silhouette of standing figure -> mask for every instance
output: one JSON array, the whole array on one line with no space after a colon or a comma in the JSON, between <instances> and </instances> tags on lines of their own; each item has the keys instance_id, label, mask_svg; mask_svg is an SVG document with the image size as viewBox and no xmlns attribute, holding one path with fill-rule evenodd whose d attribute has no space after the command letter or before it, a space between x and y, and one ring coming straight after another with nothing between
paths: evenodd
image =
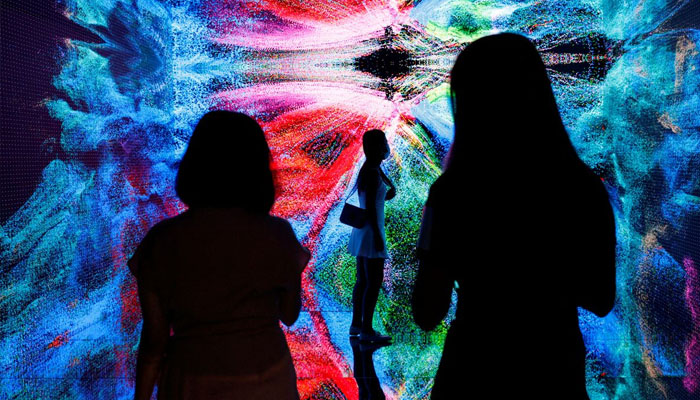
<instances>
[{"instance_id":1,"label":"silhouette of standing figure","mask_svg":"<svg viewBox=\"0 0 700 400\"><path fill-rule=\"evenodd\" d=\"M447 335L431 398L466 398L464 391L484 390L491 399L537 398L542 399L588 399L585 386L585 350L578 324L577 307L582 307L602 317L612 309L615 297L615 223L605 186L579 159L564 128L543 62L534 46L524 37L513 34L499 34L474 41L458 56L450 77L455 127L454 140L447 159L445 171L431 187L424 212L418 246L419 268L412 299L414 320L423 330L431 330L446 316L455 285L458 297L456 314Z\"/></svg>"},{"instance_id":2,"label":"silhouette of standing figure","mask_svg":"<svg viewBox=\"0 0 700 400\"><path fill-rule=\"evenodd\" d=\"M357 258L356 282L353 292L353 315L350 330L350 336L360 335L360 341L382 341L391 340L389 336L381 335L374 330L372 325L374 312L383 277L384 262L388 255L386 249L386 242L384 224L384 201L393 199L396 194L396 188L380 167L383 160L389 157L390 151L387 140L383 131L374 129L366 132L363 136L363 148L366 160L360 170L357 183L360 206L366 210L368 223L362 228L353 228L350 238L348 247L349 253Z\"/></svg>"},{"instance_id":3,"label":"silhouette of standing figure","mask_svg":"<svg viewBox=\"0 0 700 400\"><path fill-rule=\"evenodd\" d=\"M270 152L261 128L253 119L243 114L224 111L212 111L203 116L195 128L177 174L176 192L189 209L181 214L158 223L147 234L127 264L137 279L143 322L136 369L135 400L150 399L154 385L158 380L158 399L298 399L296 376L289 349L279 323L293 325L300 312L301 274L310 257L308 251L301 246L288 221L268 215L276 195L270 166Z\"/></svg>"}]
</instances>

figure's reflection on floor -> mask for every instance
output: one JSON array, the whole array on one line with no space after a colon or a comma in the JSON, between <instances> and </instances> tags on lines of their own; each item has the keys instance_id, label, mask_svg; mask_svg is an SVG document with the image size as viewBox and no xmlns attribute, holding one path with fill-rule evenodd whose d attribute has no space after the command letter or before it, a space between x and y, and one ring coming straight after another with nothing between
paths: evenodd
<instances>
[{"instance_id":1,"label":"figure's reflection on floor","mask_svg":"<svg viewBox=\"0 0 700 400\"><path fill-rule=\"evenodd\" d=\"M382 347L391 345L391 342L364 342L360 341L359 337L351 337L350 342L353 352L354 368L354 377L357 382L359 395L359 400L371 400L380 399L384 400L385 396L375 370L373 355L374 351Z\"/></svg>"}]
</instances>

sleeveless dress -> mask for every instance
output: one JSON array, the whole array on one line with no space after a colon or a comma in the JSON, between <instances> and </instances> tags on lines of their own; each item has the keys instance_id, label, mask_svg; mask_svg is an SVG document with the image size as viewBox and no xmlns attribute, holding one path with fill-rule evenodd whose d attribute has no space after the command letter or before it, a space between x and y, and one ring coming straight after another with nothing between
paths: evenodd
<instances>
[{"instance_id":1,"label":"sleeveless dress","mask_svg":"<svg viewBox=\"0 0 700 400\"><path fill-rule=\"evenodd\" d=\"M386 248L386 243L384 205L387 191L387 187L380 175L380 183L377 190L375 203L379 229L384 243L384 250L378 251L375 245L374 238L375 234L370 223L366 224L363 228L353 228L350 237L348 248L349 253L354 256L358 256L370 258L388 258L388 254ZM367 200L366 195L366 191L358 188L359 203L361 208L366 209Z\"/></svg>"}]
</instances>

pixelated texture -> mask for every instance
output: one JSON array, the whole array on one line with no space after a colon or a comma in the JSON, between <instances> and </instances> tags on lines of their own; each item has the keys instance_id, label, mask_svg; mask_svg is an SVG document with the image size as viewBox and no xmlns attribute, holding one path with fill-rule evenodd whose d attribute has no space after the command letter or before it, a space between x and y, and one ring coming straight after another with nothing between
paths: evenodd
<instances>
[{"instance_id":1,"label":"pixelated texture","mask_svg":"<svg viewBox=\"0 0 700 400\"><path fill-rule=\"evenodd\" d=\"M650 0L637 2L602 0L516 2L445 0L403 1L258 0L246 1L64 0L66 16L103 39L101 44L66 39L54 84L66 97L46 101L52 116L63 123L60 145L67 157L49 163L33 196L0 229L2 269L0 292L0 393L7 398L43 398L60 393L62 398L131 398L141 320L135 282L124 264L148 229L160 220L184 211L172 188L177 167L195 123L208 109L221 108L249 113L263 125L274 159L278 197L273 213L288 219L313 258L303 277L303 312L297 324L285 331L294 358L302 399L358 398L347 334L355 261L345 252L350 228L337 222L343 201L362 162L361 134L376 127L386 131L393 152L385 167L400 191L386 208L389 259L375 319L376 328L395 337L397 343L375 353L376 370L388 399L428 399L450 317L434 332L422 332L412 321L409 302L416 269L415 244L428 188L438 175L453 134L447 75L462 47L479 37L498 31L519 32L531 38L542 53L570 136L582 159L602 177L610 194L618 229L617 304L603 320L581 310L581 328L588 351L588 389L593 399L689 398L700 394L700 279L698 275L700 228L700 30L676 24L679 10L687 10L690 1ZM681 388L673 386L668 378L681 379Z\"/></svg>"}]
</instances>

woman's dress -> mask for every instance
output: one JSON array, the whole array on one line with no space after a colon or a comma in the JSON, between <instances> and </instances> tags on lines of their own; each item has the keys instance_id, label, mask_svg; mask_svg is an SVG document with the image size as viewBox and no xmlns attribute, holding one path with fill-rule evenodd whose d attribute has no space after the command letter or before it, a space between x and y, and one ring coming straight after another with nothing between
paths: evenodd
<instances>
[{"instance_id":1,"label":"woman's dress","mask_svg":"<svg viewBox=\"0 0 700 400\"><path fill-rule=\"evenodd\" d=\"M377 250L375 243L375 233L369 221L363 228L353 228L350 237L348 248L349 253L354 256L359 256L369 258L388 258L388 254L386 248L385 220L384 209L385 199L387 191L387 187L378 168L366 171L368 179L368 184L372 184L374 179L378 180L375 202L377 220L384 247L382 251ZM363 186L358 183L358 193L360 208L367 209L367 193Z\"/></svg>"}]
</instances>

